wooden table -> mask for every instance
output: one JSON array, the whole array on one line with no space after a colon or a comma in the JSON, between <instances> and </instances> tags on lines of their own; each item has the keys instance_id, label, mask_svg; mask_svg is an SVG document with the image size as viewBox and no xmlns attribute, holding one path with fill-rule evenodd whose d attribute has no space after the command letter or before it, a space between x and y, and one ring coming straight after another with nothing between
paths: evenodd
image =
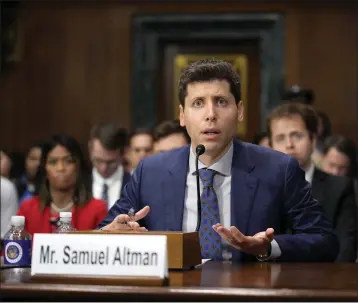
<instances>
[{"instance_id":1,"label":"wooden table","mask_svg":"<svg viewBox=\"0 0 358 303\"><path fill-rule=\"evenodd\" d=\"M170 271L170 285L162 287L92 285L74 284L77 282L70 279L68 284L44 283L33 283L30 276L30 268L14 268L1 270L1 294L2 300L54 300L61 301L65 300L98 301L150 301L235 301L239 300L252 301L272 300L281 301L358 301L358 264L319 264L315 263L309 264L288 263L282 264L275 263L247 264L238 264L209 262L196 269L184 271Z\"/></svg>"}]
</instances>

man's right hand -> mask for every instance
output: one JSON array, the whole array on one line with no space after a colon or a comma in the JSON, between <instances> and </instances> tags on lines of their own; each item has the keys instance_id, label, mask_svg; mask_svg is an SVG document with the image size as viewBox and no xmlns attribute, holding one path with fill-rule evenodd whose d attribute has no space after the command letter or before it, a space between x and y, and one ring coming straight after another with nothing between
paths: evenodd
<instances>
[{"instance_id":1,"label":"man's right hand","mask_svg":"<svg viewBox=\"0 0 358 303\"><path fill-rule=\"evenodd\" d=\"M146 231L148 230L144 227L140 227L140 225L135 221L137 221L143 218L148 214L150 210L150 206L145 206L145 207L138 211L132 219L127 215L125 214L118 215L111 223L101 228L101 230L106 231L116 231L120 230L121 231L126 230L131 231L129 230L140 231Z\"/></svg>"}]
</instances>

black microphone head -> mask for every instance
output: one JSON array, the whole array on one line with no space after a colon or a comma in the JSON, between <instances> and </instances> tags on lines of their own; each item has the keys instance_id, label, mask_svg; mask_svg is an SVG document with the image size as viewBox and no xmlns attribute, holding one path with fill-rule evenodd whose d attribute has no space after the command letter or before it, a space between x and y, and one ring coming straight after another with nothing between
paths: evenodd
<instances>
[{"instance_id":1,"label":"black microphone head","mask_svg":"<svg viewBox=\"0 0 358 303\"><path fill-rule=\"evenodd\" d=\"M205 151L205 146L201 144L199 144L196 148L196 154L198 157L204 153Z\"/></svg>"}]
</instances>

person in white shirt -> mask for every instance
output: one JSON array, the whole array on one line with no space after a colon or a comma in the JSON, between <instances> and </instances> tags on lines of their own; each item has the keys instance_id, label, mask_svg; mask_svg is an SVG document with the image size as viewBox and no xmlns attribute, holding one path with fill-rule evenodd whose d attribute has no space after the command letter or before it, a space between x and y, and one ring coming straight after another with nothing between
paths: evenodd
<instances>
[{"instance_id":1,"label":"person in white shirt","mask_svg":"<svg viewBox=\"0 0 358 303\"><path fill-rule=\"evenodd\" d=\"M18 203L17 191L15 185L11 181L6 178L1 176L0 184L1 188L0 195L1 193L1 239L3 239L6 233L10 227L11 217L16 214Z\"/></svg>"},{"instance_id":2,"label":"person in white shirt","mask_svg":"<svg viewBox=\"0 0 358 303\"><path fill-rule=\"evenodd\" d=\"M314 165L312 158L312 154L315 148L317 138L318 124L316 112L309 106L297 103L288 103L280 106L273 110L267 120L267 126L271 145L273 149L287 154L297 159L305 174L306 181L311 184L313 197L321 203L337 234L340 242L340 250L336 261L345 262L353 262L356 258L357 226L356 224L357 216L353 185L352 181L347 178L330 175L322 171Z\"/></svg>"},{"instance_id":3,"label":"person in white shirt","mask_svg":"<svg viewBox=\"0 0 358 303\"><path fill-rule=\"evenodd\" d=\"M8 155L3 151L0 151L0 176L2 176L8 178L10 177L10 173L12 165L12 162Z\"/></svg>"},{"instance_id":4,"label":"person in white shirt","mask_svg":"<svg viewBox=\"0 0 358 303\"><path fill-rule=\"evenodd\" d=\"M126 142L126 132L122 129L113 124L107 123L99 123L101 124L94 125L91 131L89 143L88 145L89 149L90 159L93 166L92 173L92 194L94 198L101 199L107 202L108 210L120 198L123 187L127 184L130 179L130 174L125 171L122 162L125 144Z\"/></svg>"}]
</instances>

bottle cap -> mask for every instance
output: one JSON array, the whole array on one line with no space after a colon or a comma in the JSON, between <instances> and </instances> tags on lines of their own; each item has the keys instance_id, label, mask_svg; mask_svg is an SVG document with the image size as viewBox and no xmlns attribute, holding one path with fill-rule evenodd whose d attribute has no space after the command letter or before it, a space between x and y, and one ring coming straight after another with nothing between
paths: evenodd
<instances>
[{"instance_id":1,"label":"bottle cap","mask_svg":"<svg viewBox=\"0 0 358 303\"><path fill-rule=\"evenodd\" d=\"M60 212L60 218L72 218L72 212Z\"/></svg>"},{"instance_id":2,"label":"bottle cap","mask_svg":"<svg viewBox=\"0 0 358 303\"><path fill-rule=\"evenodd\" d=\"M11 219L11 225L18 227L20 226L24 226L25 222L25 217L23 216L12 216Z\"/></svg>"}]
</instances>

